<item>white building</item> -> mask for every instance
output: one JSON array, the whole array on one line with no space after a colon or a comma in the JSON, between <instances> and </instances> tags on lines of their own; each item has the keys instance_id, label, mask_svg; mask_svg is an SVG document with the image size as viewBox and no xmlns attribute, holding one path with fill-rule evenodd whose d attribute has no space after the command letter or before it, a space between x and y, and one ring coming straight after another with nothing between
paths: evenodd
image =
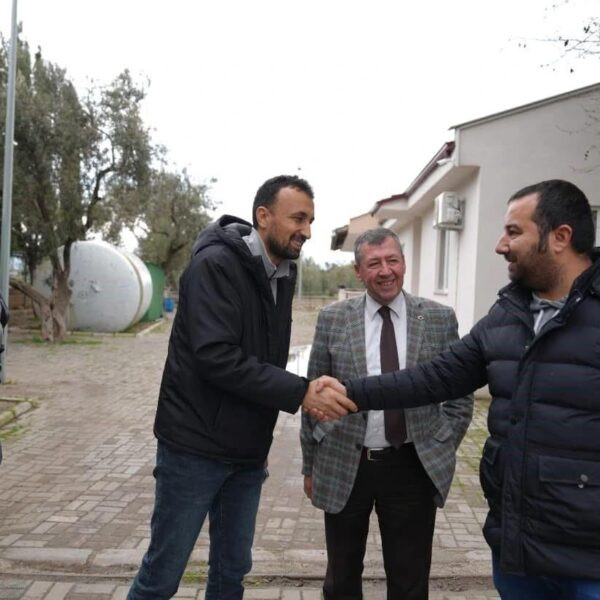
<instances>
[{"instance_id":1,"label":"white building","mask_svg":"<svg viewBox=\"0 0 600 600\"><path fill-rule=\"evenodd\" d=\"M351 251L357 234L377 223L396 231L404 245L407 268L405 288L409 292L431 298L454 308L463 334L486 313L494 301L498 290L508 282L506 261L493 252L501 232L508 199L518 189L546 179L566 179L581 187L595 209L598 245L600 238L600 97L600 83L454 126L454 139L442 147L403 193L378 201L370 212L352 219L349 225L333 230L332 248ZM436 196L446 210L444 215L436 217ZM452 230L453 220L458 222Z\"/></svg>"}]
</instances>

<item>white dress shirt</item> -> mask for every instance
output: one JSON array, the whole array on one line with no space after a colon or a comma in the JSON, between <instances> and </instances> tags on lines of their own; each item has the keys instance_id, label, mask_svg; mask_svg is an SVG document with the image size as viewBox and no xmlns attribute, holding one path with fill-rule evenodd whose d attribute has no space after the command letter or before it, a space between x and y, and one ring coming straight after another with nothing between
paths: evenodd
<instances>
[{"instance_id":1,"label":"white dress shirt","mask_svg":"<svg viewBox=\"0 0 600 600\"><path fill-rule=\"evenodd\" d=\"M367 293L364 312L365 332L365 344L367 375L381 375L380 352L380 340L383 320L378 311L381 305ZM394 327L398 356L399 369L404 369L406 364L407 329L406 304L404 294L400 293L389 305L391 320ZM364 446L371 448L382 448L391 446L385 437L384 415L382 410L370 410L368 414L367 428L365 433ZM407 431L407 442L410 441Z\"/></svg>"}]
</instances>

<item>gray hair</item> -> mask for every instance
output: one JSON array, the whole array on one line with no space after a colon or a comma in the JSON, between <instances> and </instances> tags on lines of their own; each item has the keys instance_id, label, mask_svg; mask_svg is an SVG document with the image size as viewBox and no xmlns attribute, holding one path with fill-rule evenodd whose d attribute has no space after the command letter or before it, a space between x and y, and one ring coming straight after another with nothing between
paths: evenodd
<instances>
[{"instance_id":1,"label":"gray hair","mask_svg":"<svg viewBox=\"0 0 600 600\"><path fill-rule=\"evenodd\" d=\"M356 239L354 243L354 250L355 264L359 265L362 258L361 250L364 244L380 246L386 239L390 238L395 241L402 256L403 256L403 250L402 245L396 233L389 229L384 227L379 227L364 231Z\"/></svg>"}]
</instances>

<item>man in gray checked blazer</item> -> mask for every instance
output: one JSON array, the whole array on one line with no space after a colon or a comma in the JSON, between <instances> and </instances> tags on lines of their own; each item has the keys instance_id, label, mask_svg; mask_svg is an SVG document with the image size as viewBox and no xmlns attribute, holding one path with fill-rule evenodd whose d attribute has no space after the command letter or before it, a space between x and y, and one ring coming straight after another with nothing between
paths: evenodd
<instances>
[{"instance_id":1,"label":"man in gray checked blazer","mask_svg":"<svg viewBox=\"0 0 600 600\"><path fill-rule=\"evenodd\" d=\"M472 418L473 400L470 396L443 403L399 411L374 411L349 415L337 421L319 422L305 412L302 417L301 438L305 492L316 506L324 511L328 562L323 591L326 600L362 599L362 574L370 514L374 505L378 516L389 600L422 600L428 598L428 584L436 507L444 505L455 469L455 454ZM309 379L330 375L342 380L410 366L427 361L445 349L458 337L456 316L451 308L402 292L405 263L398 237L388 229L378 228L363 233L355 242L355 272L367 289L367 294L326 306L319 315L308 368Z\"/></svg>"}]
</instances>

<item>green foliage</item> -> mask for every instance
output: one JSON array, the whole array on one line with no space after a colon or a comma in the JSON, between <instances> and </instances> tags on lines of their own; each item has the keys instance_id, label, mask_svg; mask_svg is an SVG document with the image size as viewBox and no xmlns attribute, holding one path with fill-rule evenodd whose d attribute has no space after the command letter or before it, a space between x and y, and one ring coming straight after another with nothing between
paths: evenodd
<instances>
[{"instance_id":1,"label":"green foliage","mask_svg":"<svg viewBox=\"0 0 600 600\"><path fill-rule=\"evenodd\" d=\"M173 173L162 171L153 171L150 177L150 185L141 210L134 227L134 231L142 232L138 237L139 246L138 253L143 260L157 264L164 270L168 285L176 289L180 275L188 261L193 243L199 233L211 220L207 212L214 207L208 196L209 186L193 183L184 169L181 173Z\"/></svg>"},{"instance_id":2,"label":"green foliage","mask_svg":"<svg viewBox=\"0 0 600 600\"><path fill-rule=\"evenodd\" d=\"M19 41L17 51L14 172L13 185L12 253L23 256L31 281L37 266L47 256L52 264L52 293L47 300L30 286L19 282L19 288L36 302L40 309L43 340L65 339L71 290L70 283L70 251L73 243L96 234L110 242L119 243L122 229L128 227L140 234L140 253L144 259L157 263L165 270L168 282L174 286L198 232L210 221L206 211L212 207L207 195L207 186L193 184L186 173L172 173L152 169L155 159L164 160L165 149L152 145L149 130L142 120L141 109L146 89L134 81L126 69L107 86L93 85L81 98L64 70L43 58L40 49L33 56L26 42ZM0 120L5 121L7 81L7 43L0 35Z\"/></svg>"},{"instance_id":3,"label":"green foliage","mask_svg":"<svg viewBox=\"0 0 600 600\"><path fill-rule=\"evenodd\" d=\"M55 271L61 269L56 249L63 245L66 250L64 258L68 266L69 250L73 241L86 239L91 232L109 232L115 237L126 220L116 211L125 203L113 204L107 200L116 198L116 189L125 194L142 194L147 183L153 154L149 133L140 116L140 106L145 94L144 89L134 83L127 71L119 75L109 86L92 88L83 102L63 69L43 59L39 50L32 56L27 43L20 41L18 50L16 89L14 177L13 190L13 251L23 256L31 275L42 259L49 255ZM7 69L6 43L2 39L0 93L0 119L4 121Z\"/></svg>"},{"instance_id":4,"label":"green foliage","mask_svg":"<svg viewBox=\"0 0 600 600\"><path fill-rule=\"evenodd\" d=\"M324 267L320 266L311 258L302 259L302 294L308 296L335 296L340 287L359 289L363 288L362 283L355 277L353 264L341 265L326 262Z\"/></svg>"},{"instance_id":5,"label":"green foliage","mask_svg":"<svg viewBox=\"0 0 600 600\"><path fill-rule=\"evenodd\" d=\"M149 132L140 115L146 89L134 82L128 70L121 73L108 86L93 86L82 100L63 69L43 59L40 51L32 54L26 42L20 42L18 49L13 200L13 252L24 257L30 277L43 258L50 256L56 269L60 267L56 249L98 233L107 241L119 243L123 226L139 232L140 253L143 259L154 262L165 269L170 285L176 281L197 234L209 221L207 211L213 207L207 195L208 186L193 183L186 172L174 173L151 168L154 159L164 159L164 149L152 145ZM7 43L1 39L0 58L0 119L4 120L7 74Z\"/></svg>"},{"instance_id":6,"label":"green foliage","mask_svg":"<svg viewBox=\"0 0 600 600\"><path fill-rule=\"evenodd\" d=\"M78 124L85 120L75 90L63 71L54 65L45 63L38 51L32 59L27 43L19 43L18 50L16 88L15 137L13 183L13 247L22 254L30 271L66 237L72 236L75 228L77 198L80 194L80 157L87 152L88 143ZM7 76L6 53L4 49L0 59L2 71L0 107L0 118L4 121Z\"/></svg>"}]
</instances>

